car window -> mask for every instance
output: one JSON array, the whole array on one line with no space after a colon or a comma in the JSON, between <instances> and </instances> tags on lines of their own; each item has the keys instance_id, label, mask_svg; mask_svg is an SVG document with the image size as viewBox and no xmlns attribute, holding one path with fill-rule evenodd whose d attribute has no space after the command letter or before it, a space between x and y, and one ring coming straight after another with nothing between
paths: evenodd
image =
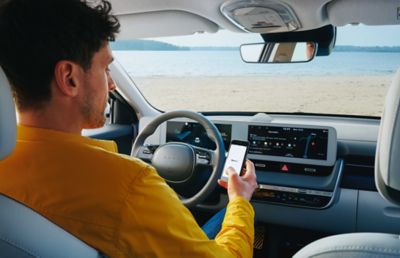
<instances>
[{"instance_id":1,"label":"car window","mask_svg":"<svg viewBox=\"0 0 400 258\"><path fill-rule=\"evenodd\" d=\"M241 60L239 49L240 44L262 42L260 35L221 31L215 34L198 34L189 36L171 37L129 41L118 41L112 44L114 55L126 70L147 100L155 107L161 110L189 109L199 111L210 111L293 112L348 115L381 116L386 91L395 72L400 65L400 38L394 34L398 26L369 27L365 26L347 26L338 29L336 47L331 55L314 58L312 62L297 64L248 64ZM386 38L384 32L392 36Z\"/></svg>"}]
</instances>

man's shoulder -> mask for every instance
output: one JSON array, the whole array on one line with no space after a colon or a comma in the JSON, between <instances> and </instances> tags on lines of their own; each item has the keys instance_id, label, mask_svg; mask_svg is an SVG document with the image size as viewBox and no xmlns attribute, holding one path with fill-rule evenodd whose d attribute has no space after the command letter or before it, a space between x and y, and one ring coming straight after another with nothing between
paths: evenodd
<instances>
[{"instance_id":1,"label":"man's shoulder","mask_svg":"<svg viewBox=\"0 0 400 258\"><path fill-rule=\"evenodd\" d=\"M109 167L115 171L116 170L120 171L133 170L138 172L140 171L153 170L153 169L150 165L139 159L125 154L122 154L101 149L98 149L94 155L99 156L96 158L94 158L94 162L107 163L108 167Z\"/></svg>"},{"instance_id":2,"label":"man's shoulder","mask_svg":"<svg viewBox=\"0 0 400 258\"><path fill-rule=\"evenodd\" d=\"M138 158L123 154L117 153L112 153L116 161L117 160L122 164L127 166L137 168L135 169L146 170L153 169L150 165L139 159Z\"/></svg>"}]
</instances>

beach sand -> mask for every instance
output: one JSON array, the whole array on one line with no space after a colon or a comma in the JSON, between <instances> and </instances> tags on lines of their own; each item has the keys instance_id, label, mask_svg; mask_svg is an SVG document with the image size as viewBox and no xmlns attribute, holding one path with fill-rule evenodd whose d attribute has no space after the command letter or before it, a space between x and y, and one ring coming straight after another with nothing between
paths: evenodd
<instances>
[{"instance_id":1,"label":"beach sand","mask_svg":"<svg viewBox=\"0 0 400 258\"><path fill-rule=\"evenodd\" d=\"M387 89L391 82L393 75L383 75L359 76L352 75L338 76L290 76L270 77L266 76L252 77L166 77L134 78L142 93L152 105L162 110L189 109L199 111L247 111L270 112L296 112L377 116L381 116L385 97Z\"/></svg>"}]
</instances>

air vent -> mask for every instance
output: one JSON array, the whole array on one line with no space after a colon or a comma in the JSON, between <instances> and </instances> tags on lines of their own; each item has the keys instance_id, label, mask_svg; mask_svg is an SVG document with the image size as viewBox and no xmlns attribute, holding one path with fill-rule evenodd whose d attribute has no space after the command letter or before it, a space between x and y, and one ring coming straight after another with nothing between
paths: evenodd
<instances>
[{"instance_id":1,"label":"air vent","mask_svg":"<svg viewBox=\"0 0 400 258\"><path fill-rule=\"evenodd\" d=\"M259 33L282 32L295 31L301 27L299 22L293 11L286 5L274 1L266 0L254 0L252 1L229 1L222 4L221 9L222 14L226 17L238 27L245 31Z\"/></svg>"}]
</instances>

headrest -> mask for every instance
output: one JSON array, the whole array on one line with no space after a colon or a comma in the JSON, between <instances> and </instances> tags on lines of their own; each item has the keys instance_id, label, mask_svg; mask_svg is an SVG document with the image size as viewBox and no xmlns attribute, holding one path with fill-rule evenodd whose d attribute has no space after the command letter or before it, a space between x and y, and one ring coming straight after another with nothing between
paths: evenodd
<instances>
[{"instance_id":1,"label":"headrest","mask_svg":"<svg viewBox=\"0 0 400 258\"><path fill-rule=\"evenodd\" d=\"M388 90L385 105L384 112L382 116L377 145L375 164L375 182L378 190L384 198L396 204L400 204L400 69L395 76L391 86Z\"/></svg>"},{"instance_id":2,"label":"headrest","mask_svg":"<svg viewBox=\"0 0 400 258\"><path fill-rule=\"evenodd\" d=\"M16 142L16 113L11 91L11 88L6 76L2 68L0 66L0 161L6 157L11 153L15 146Z\"/></svg>"}]
</instances>

